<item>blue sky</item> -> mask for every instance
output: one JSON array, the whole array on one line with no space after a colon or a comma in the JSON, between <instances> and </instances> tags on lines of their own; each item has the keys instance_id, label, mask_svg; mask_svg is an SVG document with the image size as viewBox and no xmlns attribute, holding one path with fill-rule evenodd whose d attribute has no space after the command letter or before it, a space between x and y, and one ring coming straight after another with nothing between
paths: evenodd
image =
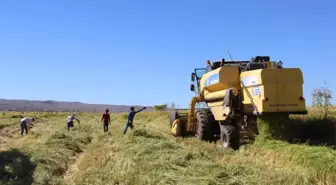
<instances>
[{"instance_id":1,"label":"blue sky","mask_svg":"<svg viewBox=\"0 0 336 185\"><path fill-rule=\"evenodd\" d=\"M76 0L53 0L47 1L37 0L31 1L5 0L0 2L0 49L1 83L0 98L17 99L78 101L90 103L155 105L174 101L181 107L187 107L193 94L189 90L190 74L194 68L204 67L206 59L215 60L223 58L230 59L227 52L229 48L234 59L247 60L256 55L269 55L274 60L282 60L285 67L297 67L302 69L305 81L304 90L307 101L311 102L311 93L315 87L323 86L325 80L330 89L336 93L336 22L335 0L309 0L281 1L259 0L231 1L215 0L211 1L189 0L179 1L175 0L165 1L144 0L140 1Z\"/></svg>"}]
</instances>

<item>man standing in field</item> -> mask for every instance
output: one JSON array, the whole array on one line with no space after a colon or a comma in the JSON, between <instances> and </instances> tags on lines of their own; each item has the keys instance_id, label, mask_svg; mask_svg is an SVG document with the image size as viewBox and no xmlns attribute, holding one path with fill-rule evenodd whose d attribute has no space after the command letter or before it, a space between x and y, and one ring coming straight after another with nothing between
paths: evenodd
<instances>
[{"instance_id":1,"label":"man standing in field","mask_svg":"<svg viewBox=\"0 0 336 185\"><path fill-rule=\"evenodd\" d=\"M68 132L72 126L73 128L74 126L73 121L74 119L77 120L78 123L80 123L80 120L73 114L67 117L67 124Z\"/></svg>"},{"instance_id":2,"label":"man standing in field","mask_svg":"<svg viewBox=\"0 0 336 185\"><path fill-rule=\"evenodd\" d=\"M101 120L103 123L104 132L108 132L108 126L110 123L110 116L109 111L110 110L106 109L102 116Z\"/></svg>"},{"instance_id":3,"label":"man standing in field","mask_svg":"<svg viewBox=\"0 0 336 185\"><path fill-rule=\"evenodd\" d=\"M22 136L25 130L26 134L28 134L28 130L30 126L32 123L33 121L34 123L35 119L36 118L26 117L22 119L21 118L20 124L21 130L21 134Z\"/></svg>"},{"instance_id":4,"label":"man standing in field","mask_svg":"<svg viewBox=\"0 0 336 185\"><path fill-rule=\"evenodd\" d=\"M127 120L126 126L123 133L126 134L128 128L129 126L132 130L133 128L133 121L135 114L136 114L144 110L145 109L147 108L145 107L144 107L141 109L137 111L134 110L134 107L131 107L130 110L131 110L128 115Z\"/></svg>"}]
</instances>

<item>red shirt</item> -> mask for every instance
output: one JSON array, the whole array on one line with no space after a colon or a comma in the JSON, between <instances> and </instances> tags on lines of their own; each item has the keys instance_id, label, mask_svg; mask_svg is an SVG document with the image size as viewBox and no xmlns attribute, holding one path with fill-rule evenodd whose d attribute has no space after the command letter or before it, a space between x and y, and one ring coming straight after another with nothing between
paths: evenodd
<instances>
[{"instance_id":1,"label":"red shirt","mask_svg":"<svg viewBox=\"0 0 336 185\"><path fill-rule=\"evenodd\" d=\"M110 115L107 113L103 113L102 117L102 121L105 123L109 123L110 119Z\"/></svg>"}]
</instances>

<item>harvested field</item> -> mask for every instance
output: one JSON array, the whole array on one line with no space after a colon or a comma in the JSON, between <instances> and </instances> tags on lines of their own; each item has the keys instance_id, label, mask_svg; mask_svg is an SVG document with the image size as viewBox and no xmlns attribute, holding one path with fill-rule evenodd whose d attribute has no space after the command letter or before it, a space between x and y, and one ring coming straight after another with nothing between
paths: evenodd
<instances>
[{"instance_id":1,"label":"harvested field","mask_svg":"<svg viewBox=\"0 0 336 185\"><path fill-rule=\"evenodd\" d=\"M11 113L6 112L0 120L0 131L1 135L0 152L1 167L0 172L0 182L5 185L20 184L76 184L85 185L94 184L98 185L127 184L250 184L254 185L297 184L322 184L329 185L336 184L336 152L333 146L335 131L331 129L332 120L323 120L319 117L320 113L316 111L310 115L292 117L292 124L285 129L292 129L286 141L274 138L269 138L262 134L256 139L255 143L243 145L238 152L223 150L220 146L200 141L196 138L175 138L169 134L169 117L167 112L149 112L139 113L135 119L135 129L128 131L126 135L122 134L125 122L125 114L111 114L112 123L107 134L103 134L103 128L100 122L100 114L90 113L79 113L80 124L75 123L75 130L67 131L65 121L67 114L63 113L25 113L25 116L38 116L38 120L28 136L21 136L19 128L19 118ZM322 144L326 142L326 146L317 146Z\"/></svg>"}]
</instances>

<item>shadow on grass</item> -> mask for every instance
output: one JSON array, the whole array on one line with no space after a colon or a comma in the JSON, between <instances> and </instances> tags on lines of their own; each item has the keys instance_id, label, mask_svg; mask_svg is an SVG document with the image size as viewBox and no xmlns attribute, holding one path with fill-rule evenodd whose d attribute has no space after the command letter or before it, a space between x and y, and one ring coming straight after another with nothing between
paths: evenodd
<instances>
[{"instance_id":1,"label":"shadow on grass","mask_svg":"<svg viewBox=\"0 0 336 185\"><path fill-rule=\"evenodd\" d=\"M291 143L306 143L310 145L316 145L335 146L336 144L336 124L335 120L328 119L314 120L309 120L291 119L287 129L291 131L287 132L291 134L287 141Z\"/></svg>"},{"instance_id":2,"label":"shadow on grass","mask_svg":"<svg viewBox=\"0 0 336 185\"><path fill-rule=\"evenodd\" d=\"M0 130L8 126L9 125L0 125Z\"/></svg>"},{"instance_id":3,"label":"shadow on grass","mask_svg":"<svg viewBox=\"0 0 336 185\"><path fill-rule=\"evenodd\" d=\"M268 137L275 139L286 141L293 144L306 144L314 146L334 146L335 149L336 141L336 124L335 120L331 119L312 118L304 119L295 117L287 120L264 120L260 122L258 126L262 133ZM264 124L267 122L269 124Z\"/></svg>"},{"instance_id":4,"label":"shadow on grass","mask_svg":"<svg viewBox=\"0 0 336 185\"><path fill-rule=\"evenodd\" d=\"M18 150L16 149L11 149L13 150L5 151L0 153L0 184L17 185L28 185L32 184L33 180L33 173L35 169L35 165L31 162L29 157Z\"/></svg>"}]
</instances>

